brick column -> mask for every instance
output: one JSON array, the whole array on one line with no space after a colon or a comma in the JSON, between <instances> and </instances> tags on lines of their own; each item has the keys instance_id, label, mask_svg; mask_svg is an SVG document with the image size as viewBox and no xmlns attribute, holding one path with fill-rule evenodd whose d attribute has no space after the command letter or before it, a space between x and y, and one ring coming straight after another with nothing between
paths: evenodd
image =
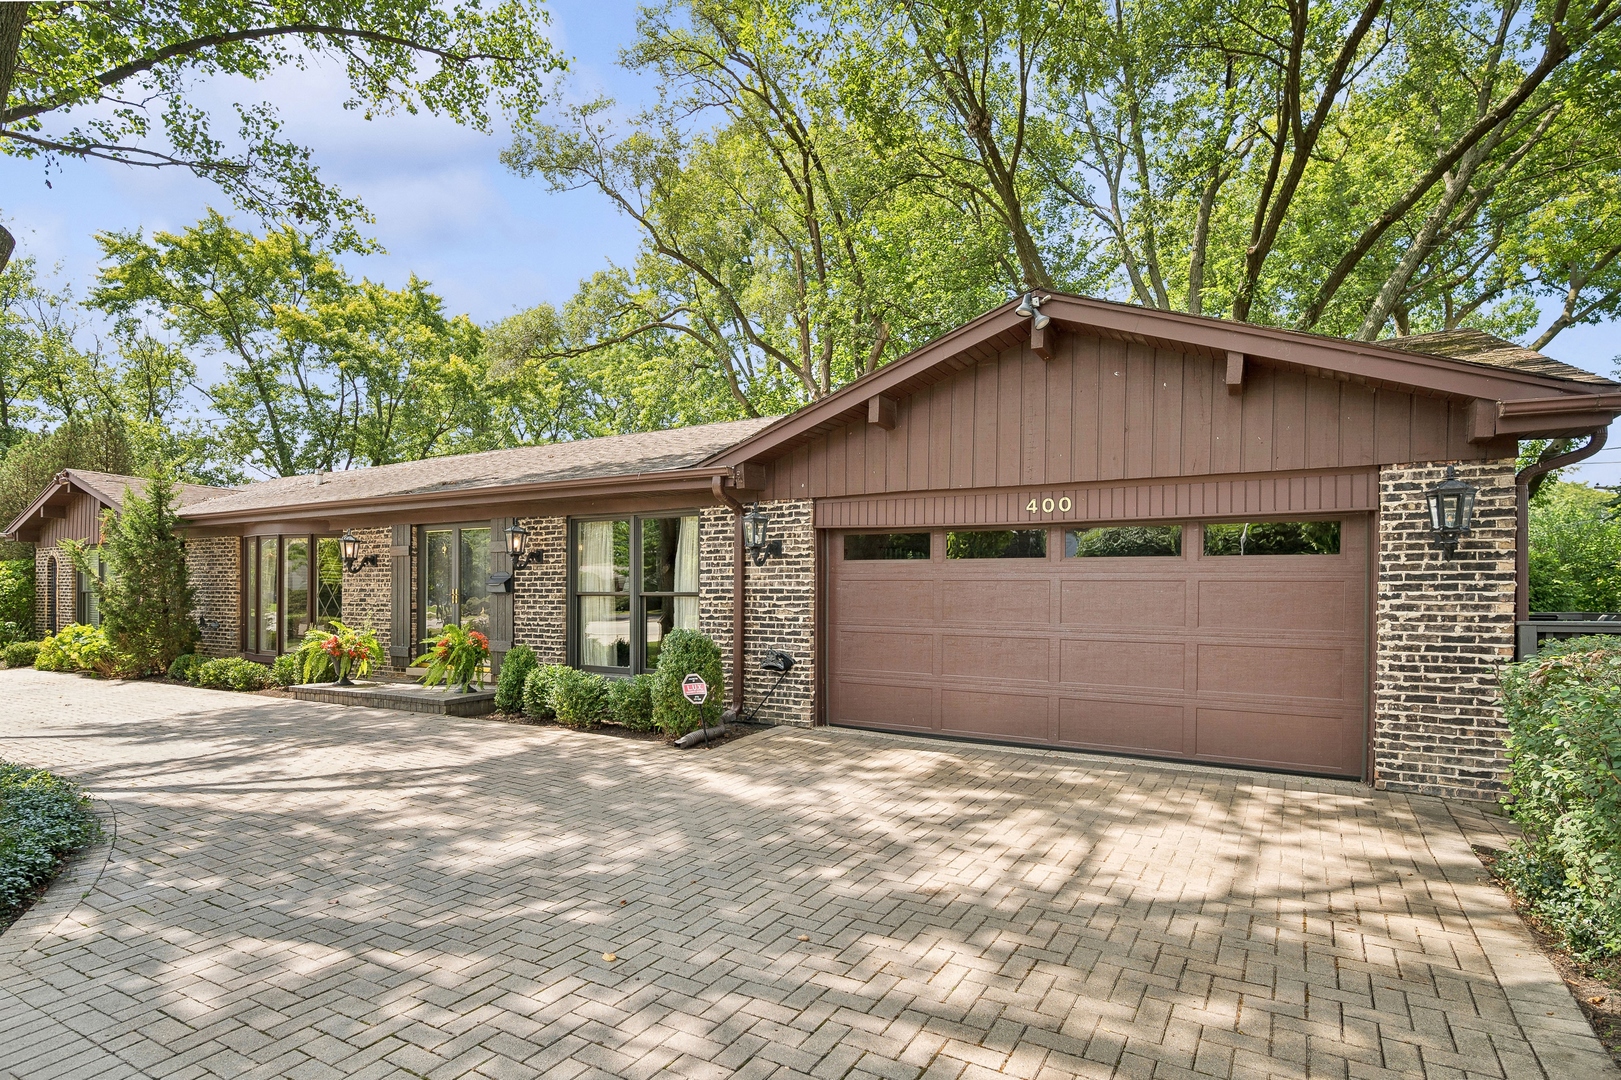
<instances>
[{"instance_id":1,"label":"brick column","mask_svg":"<svg viewBox=\"0 0 1621 1080\"><path fill-rule=\"evenodd\" d=\"M377 555L377 565L362 567L352 574L345 567L342 584L342 622L355 629L373 628L386 658L391 640L392 590L391 559L392 530L389 526L351 529L360 542L359 558L363 560L368 555Z\"/></svg>"},{"instance_id":2,"label":"brick column","mask_svg":"<svg viewBox=\"0 0 1621 1080\"><path fill-rule=\"evenodd\" d=\"M236 537L193 537L186 540L186 556L189 576L195 593L195 615L200 621L202 635L197 652L209 656L234 656L240 654L240 562L241 540Z\"/></svg>"},{"instance_id":3,"label":"brick column","mask_svg":"<svg viewBox=\"0 0 1621 1080\"><path fill-rule=\"evenodd\" d=\"M528 517L517 520L528 532L527 551L539 553L541 561L520 566L514 573L514 642L532 647L541 664L560 664L566 661L567 519L559 517Z\"/></svg>"},{"instance_id":4,"label":"brick column","mask_svg":"<svg viewBox=\"0 0 1621 1080\"><path fill-rule=\"evenodd\" d=\"M1374 719L1374 778L1377 787L1446 797L1492 799L1505 791L1503 745L1505 727L1499 703L1498 675L1514 655L1515 531L1514 460L1456 464L1458 477L1478 486L1473 529L1459 544L1454 559L1447 561L1430 533L1425 491L1445 477L1446 463L1424 463L1384 468L1380 475Z\"/></svg>"}]
</instances>

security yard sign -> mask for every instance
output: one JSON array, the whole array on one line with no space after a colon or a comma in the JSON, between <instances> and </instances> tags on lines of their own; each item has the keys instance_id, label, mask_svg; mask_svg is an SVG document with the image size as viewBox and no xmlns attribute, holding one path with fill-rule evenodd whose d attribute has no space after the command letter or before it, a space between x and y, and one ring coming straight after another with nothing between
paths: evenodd
<instances>
[{"instance_id":1,"label":"security yard sign","mask_svg":"<svg viewBox=\"0 0 1621 1080\"><path fill-rule=\"evenodd\" d=\"M695 705L703 705L707 699L708 689L705 680L697 672L685 676L682 683L682 691L687 700Z\"/></svg>"}]
</instances>

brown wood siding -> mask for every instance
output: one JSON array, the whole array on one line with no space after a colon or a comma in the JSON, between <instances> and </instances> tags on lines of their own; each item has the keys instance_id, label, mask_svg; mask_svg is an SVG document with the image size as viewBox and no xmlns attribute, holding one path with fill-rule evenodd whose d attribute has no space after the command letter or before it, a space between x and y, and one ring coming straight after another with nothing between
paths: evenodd
<instances>
[{"instance_id":1,"label":"brown wood siding","mask_svg":"<svg viewBox=\"0 0 1621 1080\"><path fill-rule=\"evenodd\" d=\"M895 526L1016 525L1169 519L1306 515L1369 511L1377 508L1377 473L1371 469L1346 472L1265 476L1189 482L1028 488L954 495L924 495L881 498L858 496L817 501L815 523L818 528L858 528ZM1027 509L1033 499L1038 507L1034 514Z\"/></svg>"},{"instance_id":2,"label":"brown wood siding","mask_svg":"<svg viewBox=\"0 0 1621 1080\"><path fill-rule=\"evenodd\" d=\"M65 518L46 520L42 526L37 544L43 547L53 546L63 539L71 539L93 545L101 543L100 526L100 516L103 506L98 500L86 494L75 493L67 505Z\"/></svg>"},{"instance_id":3,"label":"brown wood siding","mask_svg":"<svg viewBox=\"0 0 1621 1080\"><path fill-rule=\"evenodd\" d=\"M1053 360L1043 362L1021 343L899 400L896 426L891 430L859 420L819 436L773 462L768 499L819 498L912 491L1076 484L1161 477L1353 469L1417 460L1480 459L1509 455L1503 442L1470 444L1468 404L1249 363L1241 396L1226 392L1224 362L1139 345L1066 333Z\"/></svg>"}]
</instances>

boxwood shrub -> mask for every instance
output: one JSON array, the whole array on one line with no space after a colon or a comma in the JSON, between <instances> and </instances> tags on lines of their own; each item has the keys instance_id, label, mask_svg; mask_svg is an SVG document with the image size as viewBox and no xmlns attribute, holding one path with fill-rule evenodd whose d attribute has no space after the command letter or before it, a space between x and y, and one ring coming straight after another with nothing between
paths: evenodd
<instances>
[{"instance_id":1,"label":"boxwood shrub","mask_svg":"<svg viewBox=\"0 0 1621 1080\"><path fill-rule=\"evenodd\" d=\"M556 714L552 698L552 688L560 672L572 670L563 665L540 665L530 672L525 680L522 698L522 707L524 714L537 719L550 719Z\"/></svg>"},{"instance_id":2,"label":"boxwood shrub","mask_svg":"<svg viewBox=\"0 0 1621 1080\"><path fill-rule=\"evenodd\" d=\"M178 681L195 682L197 671L206 662L206 658L192 653L186 653L176 658L169 667L167 673L168 677Z\"/></svg>"},{"instance_id":3,"label":"boxwood shrub","mask_svg":"<svg viewBox=\"0 0 1621 1080\"><path fill-rule=\"evenodd\" d=\"M267 666L239 657L228 657L206 660L197 670L194 680L199 687L247 692L262 690L271 685L271 671Z\"/></svg>"},{"instance_id":4,"label":"boxwood shrub","mask_svg":"<svg viewBox=\"0 0 1621 1080\"><path fill-rule=\"evenodd\" d=\"M35 666L41 646L39 641L20 641L8 644L0 654L0 658L8 669L31 668Z\"/></svg>"},{"instance_id":5,"label":"boxwood shrub","mask_svg":"<svg viewBox=\"0 0 1621 1080\"><path fill-rule=\"evenodd\" d=\"M1595 636L1549 647L1536 656L1507 668L1503 680L1504 713L1509 726L1510 797L1505 804L1525 834L1498 863L1498 872L1538 917L1560 934L1573 955L1590 960L1621 955L1621 779L1614 764L1621 759L1621 639Z\"/></svg>"},{"instance_id":6,"label":"boxwood shrub","mask_svg":"<svg viewBox=\"0 0 1621 1080\"><path fill-rule=\"evenodd\" d=\"M29 768L0 758L0 927L5 927L41 886L50 879L62 858L98 837L100 829L85 794L75 785L44 770Z\"/></svg>"},{"instance_id":7,"label":"boxwood shrub","mask_svg":"<svg viewBox=\"0 0 1621 1080\"><path fill-rule=\"evenodd\" d=\"M634 730L650 730L654 729L653 716L653 689L654 677L650 674L642 674L630 678L611 680L608 692L608 710L614 722Z\"/></svg>"},{"instance_id":8,"label":"boxwood shrub","mask_svg":"<svg viewBox=\"0 0 1621 1080\"><path fill-rule=\"evenodd\" d=\"M661 642L652 691L653 721L656 727L670 736L679 736L700 727L713 725L720 719L724 697L724 679L719 648L709 637L695 631L678 629L665 635ZM702 675L708 687L707 699L701 706L690 703L682 694L682 683L686 676L694 673Z\"/></svg>"},{"instance_id":9,"label":"boxwood shrub","mask_svg":"<svg viewBox=\"0 0 1621 1080\"><path fill-rule=\"evenodd\" d=\"M552 706L558 722L577 728L589 728L601 723L607 711L609 695L609 681L601 675L564 667L553 676L550 693Z\"/></svg>"},{"instance_id":10,"label":"boxwood shrub","mask_svg":"<svg viewBox=\"0 0 1621 1080\"><path fill-rule=\"evenodd\" d=\"M530 673L534 671L538 663L534 651L526 645L519 644L513 646L503 657L498 677L494 702L497 709L505 714L522 712L525 683Z\"/></svg>"},{"instance_id":11,"label":"boxwood shrub","mask_svg":"<svg viewBox=\"0 0 1621 1080\"><path fill-rule=\"evenodd\" d=\"M270 666L270 684L277 687L286 687L301 684L303 680L304 656L298 652L281 654Z\"/></svg>"}]
</instances>

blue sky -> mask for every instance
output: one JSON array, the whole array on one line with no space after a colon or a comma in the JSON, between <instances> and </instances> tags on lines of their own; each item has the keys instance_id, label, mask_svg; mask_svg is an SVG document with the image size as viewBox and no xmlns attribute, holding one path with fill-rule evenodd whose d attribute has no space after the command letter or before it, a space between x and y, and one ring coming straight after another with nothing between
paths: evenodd
<instances>
[{"instance_id":1,"label":"blue sky","mask_svg":"<svg viewBox=\"0 0 1621 1080\"><path fill-rule=\"evenodd\" d=\"M431 282L451 310L487 322L540 302L564 303L582 278L609 263L632 260L639 240L633 226L602 199L587 192L549 194L538 181L515 178L497 160L509 138L500 130L485 136L433 117L396 116L369 121L339 108L344 89L340 72L320 70L284 73L256 86L222 81L205 92L219 101L266 99L277 103L290 136L312 147L325 177L363 200L377 219L370 231L387 252L348 260L350 271L398 286L413 272ZM62 280L82 289L94 274L98 252L91 234L113 229L177 230L196 221L209 205L231 210L215 187L177 171L149 172L105 164L70 164L52 176L50 189L38 164L0 157L0 211L19 241L19 254L35 256L43 268L60 266ZM636 4L612 0L553 0L553 40L572 60L567 92L574 99L611 95L629 112L654 99L656 83L618 67L617 55L634 33ZM1613 325L1567 329L1547 350L1556 358L1609 375L1621 350ZM1582 471L1580 479L1609 484L1621 483L1621 446L1615 446Z\"/></svg>"}]
</instances>

